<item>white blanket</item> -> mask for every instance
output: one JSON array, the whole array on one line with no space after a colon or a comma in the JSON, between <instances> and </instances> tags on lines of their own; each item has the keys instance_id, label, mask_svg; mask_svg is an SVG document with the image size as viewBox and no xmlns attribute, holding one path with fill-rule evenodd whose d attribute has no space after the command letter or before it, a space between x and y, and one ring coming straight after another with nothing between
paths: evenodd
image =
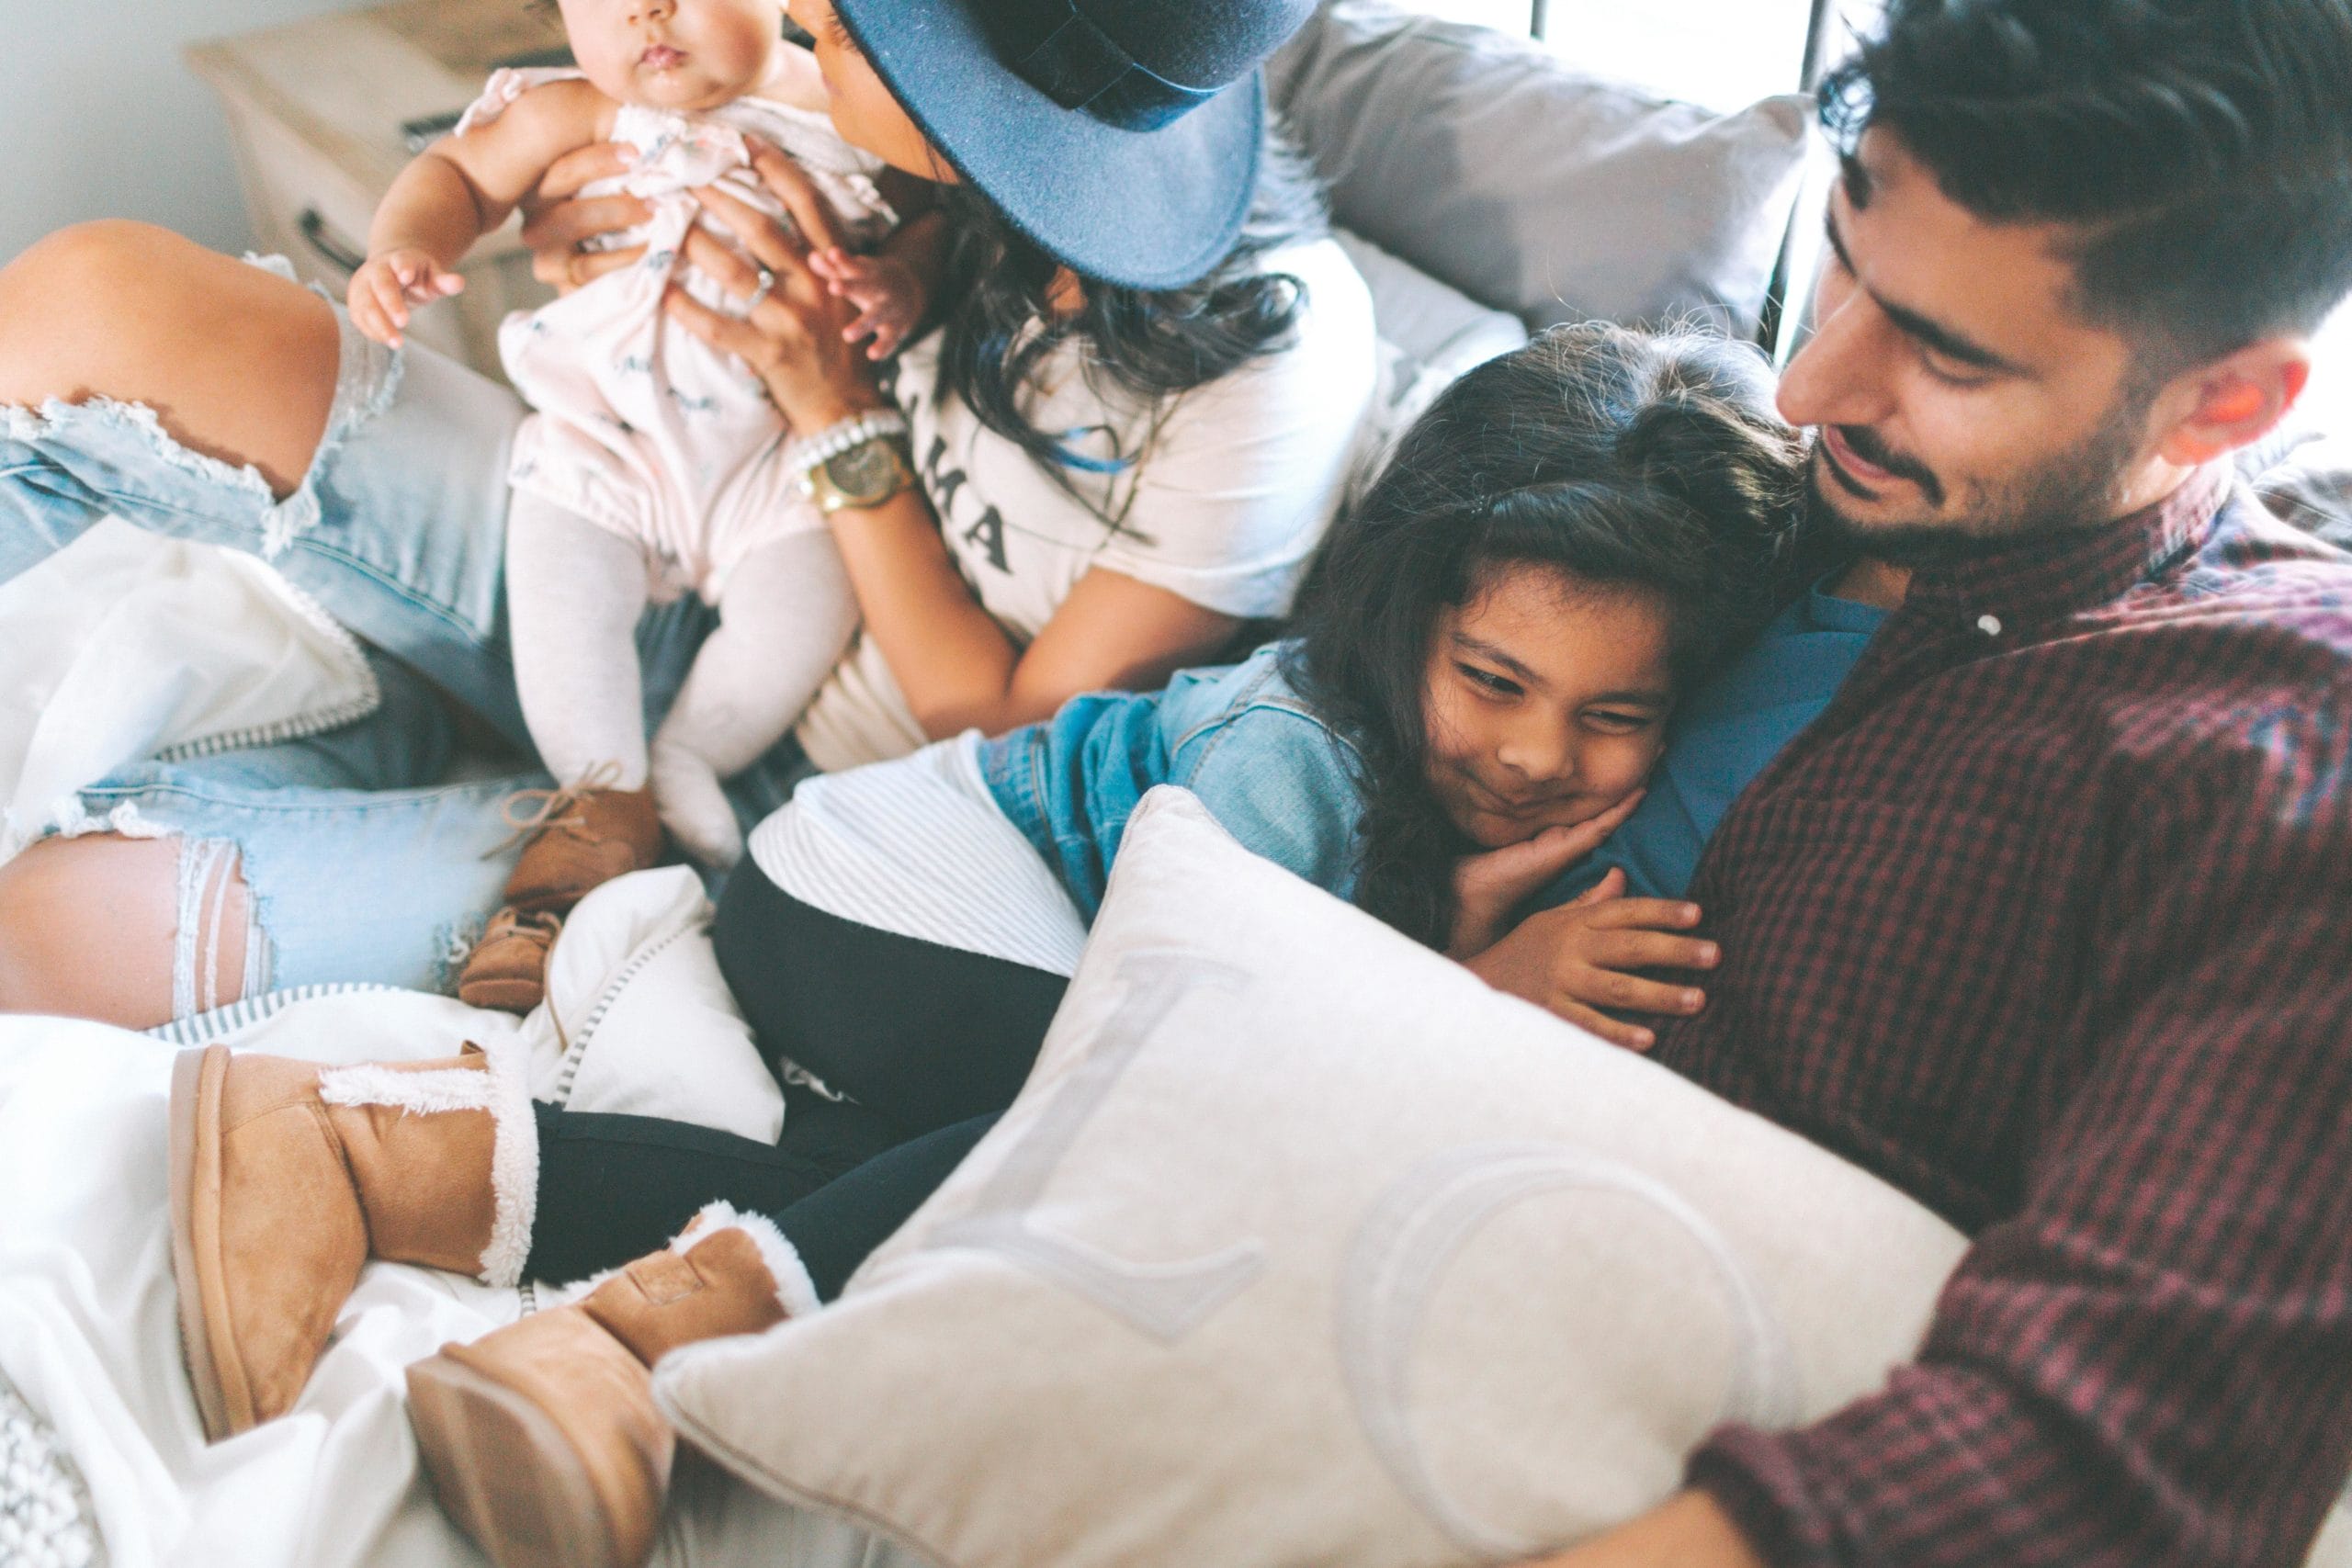
<instances>
[{"instance_id":1,"label":"white blanket","mask_svg":"<svg viewBox=\"0 0 2352 1568\"><path fill-rule=\"evenodd\" d=\"M317 733L365 716L381 702L378 683L356 640L314 604L258 559L219 548L162 538L109 518L45 562L0 586L0 855L1 863L49 828L83 826L75 792L124 764L148 757L181 757Z\"/></svg>"},{"instance_id":2,"label":"white blanket","mask_svg":"<svg viewBox=\"0 0 2352 1568\"><path fill-rule=\"evenodd\" d=\"M402 1370L448 1339L471 1339L522 1312L524 1296L437 1271L381 1263L368 1268L304 1398L289 1416L213 1448L205 1446L180 1359L168 1239L165 1103L175 1043L73 1021L0 1018L0 1371L55 1429L86 1482L108 1561L118 1568L436 1568L480 1561L435 1507L418 1470L402 1402ZM531 1051L535 1092L587 1109L684 1117L755 1136L774 1137L783 1104L719 979L706 934L707 907L691 873L673 869L623 879L584 902L559 949L550 1003L526 1021L419 994L367 989L230 1008L181 1032L270 1052L334 1062L447 1055L467 1040L517 1039ZM910 1568L914 1562L844 1525L774 1504L705 1466L687 1466L655 1561L700 1568Z\"/></svg>"}]
</instances>

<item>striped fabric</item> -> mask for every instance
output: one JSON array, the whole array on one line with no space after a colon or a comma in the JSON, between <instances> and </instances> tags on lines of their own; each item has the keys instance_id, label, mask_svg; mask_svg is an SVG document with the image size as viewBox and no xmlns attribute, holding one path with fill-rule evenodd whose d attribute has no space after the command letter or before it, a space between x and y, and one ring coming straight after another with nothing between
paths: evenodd
<instances>
[{"instance_id":1,"label":"striped fabric","mask_svg":"<svg viewBox=\"0 0 2352 1568\"><path fill-rule=\"evenodd\" d=\"M371 983L331 982L283 988L254 995L210 1010L179 1018L143 1032L150 1036L184 1048L201 1047L230 1037L269 1018L288 1006L321 998L363 992L393 991L398 987Z\"/></svg>"},{"instance_id":2,"label":"striped fabric","mask_svg":"<svg viewBox=\"0 0 2352 1568\"><path fill-rule=\"evenodd\" d=\"M977 730L899 760L813 778L801 785L791 802L755 829L748 846L751 861L779 888L821 911L882 931L1063 976L1074 973L1087 927L1076 905L1020 829L1001 810L979 771Z\"/></svg>"}]
</instances>

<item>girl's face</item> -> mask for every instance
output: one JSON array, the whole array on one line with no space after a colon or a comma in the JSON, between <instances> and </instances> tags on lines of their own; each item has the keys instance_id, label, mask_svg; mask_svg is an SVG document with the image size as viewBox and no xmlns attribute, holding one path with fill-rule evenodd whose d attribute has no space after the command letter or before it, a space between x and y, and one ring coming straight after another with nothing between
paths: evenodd
<instances>
[{"instance_id":1,"label":"girl's face","mask_svg":"<svg viewBox=\"0 0 2352 1568\"><path fill-rule=\"evenodd\" d=\"M780 0L559 0L568 37L581 69L599 89L618 101L681 110L707 110L766 85L776 71L782 50Z\"/></svg>"},{"instance_id":2,"label":"girl's face","mask_svg":"<svg viewBox=\"0 0 2352 1568\"><path fill-rule=\"evenodd\" d=\"M933 148L878 76L836 14L831 0L790 0L787 9L794 22L813 39L813 51L824 81L831 117L841 137L905 173L940 184L958 184L955 171Z\"/></svg>"},{"instance_id":3,"label":"girl's face","mask_svg":"<svg viewBox=\"0 0 2352 1568\"><path fill-rule=\"evenodd\" d=\"M1550 568L1520 565L1497 568L1464 604L1442 612L1430 646L1423 686L1429 787L1458 829L1481 848L1494 849L1528 840L1549 827L1578 824L1610 807L1644 782L1662 750L1673 699L1667 609L1656 596L1640 591L1588 585Z\"/></svg>"}]
</instances>

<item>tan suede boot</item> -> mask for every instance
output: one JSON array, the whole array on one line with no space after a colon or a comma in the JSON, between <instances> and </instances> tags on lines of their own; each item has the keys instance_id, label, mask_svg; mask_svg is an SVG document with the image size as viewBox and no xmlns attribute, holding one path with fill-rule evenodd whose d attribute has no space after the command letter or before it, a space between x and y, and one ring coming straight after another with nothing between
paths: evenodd
<instances>
[{"instance_id":1,"label":"tan suede boot","mask_svg":"<svg viewBox=\"0 0 2352 1568\"><path fill-rule=\"evenodd\" d=\"M525 912L510 906L497 911L467 960L458 984L458 999L472 1007L524 1014L537 1007L545 995L545 969L554 941L560 931L562 918L555 914Z\"/></svg>"},{"instance_id":2,"label":"tan suede boot","mask_svg":"<svg viewBox=\"0 0 2352 1568\"><path fill-rule=\"evenodd\" d=\"M182 1054L175 1069L170 1114L174 1261L184 1351L207 1438L216 1441L282 1415L300 1396L365 1262L372 1257L477 1274L491 1283L514 1283L527 1250L537 1173L536 1131L520 1061L493 1060L473 1045L456 1059L334 1067L214 1046Z\"/></svg>"},{"instance_id":3,"label":"tan suede boot","mask_svg":"<svg viewBox=\"0 0 2352 1568\"><path fill-rule=\"evenodd\" d=\"M651 1400L650 1367L677 1346L723 1336L756 1333L818 1304L805 1269L771 1222L711 1204L675 1243L606 1277L580 1303L535 1314L469 1345L453 1344L407 1371L412 1418L423 1461L444 1508L499 1568L561 1562L571 1568L637 1568L650 1555L665 1500L675 1445L674 1434Z\"/></svg>"},{"instance_id":4,"label":"tan suede boot","mask_svg":"<svg viewBox=\"0 0 2352 1568\"><path fill-rule=\"evenodd\" d=\"M516 798L540 801L531 815L516 819L508 802L509 819L527 840L505 886L505 903L523 912L564 914L593 888L623 874L650 866L659 855L662 831L650 789L622 791L585 784L554 792L525 792Z\"/></svg>"},{"instance_id":5,"label":"tan suede boot","mask_svg":"<svg viewBox=\"0 0 2352 1568\"><path fill-rule=\"evenodd\" d=\"M650 788L625 791L601 787L598 781L617 776L617 767L608 763L581 784L552 791L522 791L508 798L503 810L526 845L504 887L505 905L494 913L458 976L458 994L468 1005L522 1014L533 1010L544 997L546 963L561 919L582 897L606 881L651 865L660 853L662 831ZM527 802L532 809L518 817L516 807Z\"/></svg>"}]
</instances>

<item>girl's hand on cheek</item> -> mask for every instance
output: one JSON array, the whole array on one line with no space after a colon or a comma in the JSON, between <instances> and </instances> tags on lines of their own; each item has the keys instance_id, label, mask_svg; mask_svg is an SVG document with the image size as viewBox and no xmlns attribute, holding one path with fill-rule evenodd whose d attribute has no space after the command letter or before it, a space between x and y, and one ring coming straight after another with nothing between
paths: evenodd
<instances>
[{"instance_id":1,"label":"girl's hand on cheek","mask_svg":"<svg viewBox=\"0 0 2352 1568\"><path fill-rule=\"evenodd\" d=\"M1464 858L1456 863L1453 884L1456 914L1448 948L1449 955L1462 961L1492 946L1503 934L1514 911L1572 865L1594 852L1636 808L1645 792L1637 789L1612 807L1580 824L1550 828L1522 842Z\"/></svg>"},{"instance_id":2,"label":"girl's hand on cheek","mask_svg":"<svg viewBox=\"0 0 2352 1568\"><path fill-rule=\"evenodd\" d=\"M1637 1051L1646 1051L1657 1043L1653 1030L1619 1021L1600 1010L1684 1017L1702 1010L1705 993L1696 988L1644 978L1634 970L1712 970L1721 960L1717 944L1684 934L1702 918L1697 906L1677 900L1626 898L1623 871L1612 869L1600 883L1570 904L1537 913L1483 952L1463 961L1492 987L1534 1003L1610 1042Z\"/></svg>"}]
</instances>

